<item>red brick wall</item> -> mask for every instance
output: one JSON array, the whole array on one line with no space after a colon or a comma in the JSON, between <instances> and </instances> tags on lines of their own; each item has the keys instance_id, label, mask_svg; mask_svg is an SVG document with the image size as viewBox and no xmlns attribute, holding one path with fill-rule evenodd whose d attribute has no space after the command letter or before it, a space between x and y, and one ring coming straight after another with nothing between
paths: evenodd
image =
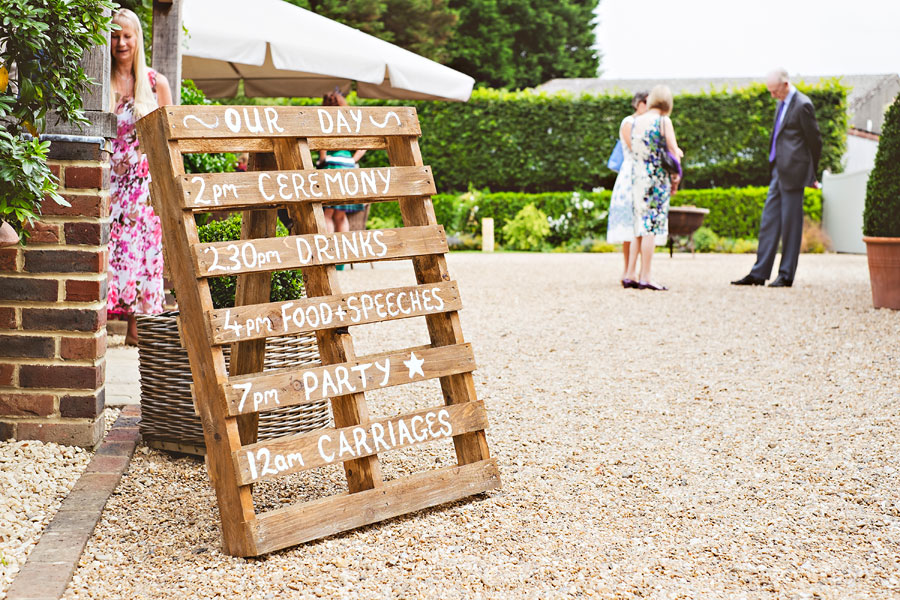
<instances>
[{"instance_id":1,"label":"red brick wall","mask_svg":"<svg viewBox=\"0 0 900 600\"><path fill-rule=\"evenodd\" d=\"M91 447L101 440L105 385L107 262L109 227L109 155L96 144L53 143L49 163L60 182L60 193L72 207L59 206L51 199L44 199L42 221L30 228L31 235L26 246L0 249L0 438L35 439Z\"/></svg>"}]
</instances>

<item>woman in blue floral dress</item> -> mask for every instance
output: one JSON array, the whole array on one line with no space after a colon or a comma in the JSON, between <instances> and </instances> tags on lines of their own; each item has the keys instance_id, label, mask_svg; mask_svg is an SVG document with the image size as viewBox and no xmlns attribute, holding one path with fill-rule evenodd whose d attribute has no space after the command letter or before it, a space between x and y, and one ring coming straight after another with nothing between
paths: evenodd
<instances>
[{"instance_id":1,"label":"woman in blue floral dress","mask_svg":"<svg viewBox=\"0 0 900 600\"><path fill-rule=\"evenodd\" d=\"M632 127L631 148L633 155L633 169L632 190L634 226L636 246L631 253L626 279L633 280L632 287L662 291L668 288L651 280L651 267L655 244L664 244L668 236L668 212L672 185L677 184L664 169L660 161L658 149L664 143L669 151L680 159L684 153L678 148L670 116L673 104L672 93L666 85L656 85L648 96L648 112L636 118ZM636 265L638 254L641 259L640 274L635 278Z\"/></svg>"}]
</instances>

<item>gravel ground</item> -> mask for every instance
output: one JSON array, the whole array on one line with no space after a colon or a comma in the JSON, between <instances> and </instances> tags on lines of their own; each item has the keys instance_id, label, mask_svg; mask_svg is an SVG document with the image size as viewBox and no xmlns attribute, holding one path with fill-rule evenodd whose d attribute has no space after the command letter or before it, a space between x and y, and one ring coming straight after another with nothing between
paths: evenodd
<instances>
[{"instance_id":1,"label":"gravel ground","mask_svg":"<svg viewBox=\"0 0 900 600\"><path fill-rule=\"evenodd\" d=\"M872 310L865 257L803 255L794 289L734 288L727 283L750 270L752 255L657 255L656 277L673 288L666 293L620 289L621 258L616 255L453 254L450 271L459 280L463 300L462 325L480 366L475 376L479 397L487 402L491 424L487 439L501 469L502 489L255 559L232 558L222 553L214 498L202 462L141 448L109 504L81 560L65 598L478 598L900 598L900 477L895 459L900 451L900 312ZM336 468L258 485L253 493L259 510L333 493L345 487ZM360 354L426 342L424 323L417 319L354 330ZM452 463L450 443L391 453L382 456L385 477ZM429 382L369 396L373 416L438 403L438 385ZM342 272L344 289L369 289L414 283L408 262Z\"/></svg>"},{"instance_id":2,"label":"gravel ground","mask_svg":"<svg viewBox=\"0 0 900 600\"><path fill-rule=\"evenodd\" d=\"M90 461L93 453L81 448L28 440L22 441L7 440L0 442L0 598L5 597L6 591L39 538ZM105 416L108 429L120 413L118 409L108 409Z\"/></svg>"}]
</instances>

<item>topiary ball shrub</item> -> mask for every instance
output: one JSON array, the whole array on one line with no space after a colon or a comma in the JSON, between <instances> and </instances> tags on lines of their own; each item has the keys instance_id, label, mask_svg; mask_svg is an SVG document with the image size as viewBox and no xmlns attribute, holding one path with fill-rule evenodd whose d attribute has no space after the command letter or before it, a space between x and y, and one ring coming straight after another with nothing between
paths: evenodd
<instances>
[{"instance_id":1,"label":"topiary ball shrub","mask_svg":"<svg viewBox=\"0 0 900 600\"><path fill-rule=\"evenodd\" d=\"M301 271L296 270L272 272L272 277L270 301L274 302L299 299L303 294L303 281ZM198 228L199 239L203 243L230 241L239 240L241 231L241 213L236 213L227 219L219 221L212 221ZM215 309L233 307L235 302L236 276L209 277L209 284ZM285 236L289 233L282 224L278 221L276 234L279 238Z\"/></svg>"},{"instance_id":2,"label":"topiary ball shrub","mask_svg":"<svg viewBox=\"0 0 900 600\"><path fill-rule=\"evenodd\" d=\"M863 234L871 237L900 237L900 162L900 95L898 95L887 111L875 159L875 164L868 181L863 221Z\"/></svg>"}]
</instances>

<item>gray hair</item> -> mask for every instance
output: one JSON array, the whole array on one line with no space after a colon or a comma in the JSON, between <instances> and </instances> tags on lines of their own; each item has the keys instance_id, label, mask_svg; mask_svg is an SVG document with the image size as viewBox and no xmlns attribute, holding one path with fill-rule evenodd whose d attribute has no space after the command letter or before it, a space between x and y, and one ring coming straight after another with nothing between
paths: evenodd
<instances>
[{"instance_id":1,"label":"gray hair","mask_svg":"<svg viewBox=\"0 0 900 600\"><path fill-rule=\"evenodd\" d=\"M775 83L780 84L789 82L789 76L787 70L781 67L779 67L770 71L767 76L767 83Z\"/></svg>"}]
</instances>

